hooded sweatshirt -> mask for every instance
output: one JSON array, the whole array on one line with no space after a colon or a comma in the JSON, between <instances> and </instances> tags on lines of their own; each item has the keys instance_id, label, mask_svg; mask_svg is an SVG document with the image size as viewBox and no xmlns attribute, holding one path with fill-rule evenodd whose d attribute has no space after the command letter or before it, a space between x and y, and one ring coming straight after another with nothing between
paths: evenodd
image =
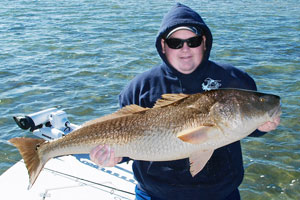
<instances>
[{"instance_id":1,"label":"hooded sweatshirt","mask_svg":"<svg viewBox=\"0 0 300 200\"><path fill-rule=\"evenodd\" d=\"M210 30L198 13L186 6L178 3L164 16L156 41L156 46L158 53L162 59L162 63L141 74L137 75L124 89L120 94L119 101L121 107L132 104L136 104L145 107L152 107L162 94L169 93L182 93L189 94L200 93L208 90L220 88L238 88L252 90L256 90L256 86L254 80L246 73L230 65L220 64L214 62L209 59L213 38ZM150 196L154 199L187 199L191 200L195 199L214 200L224 199L234 191L235 191L242 181L244 172L240 142L239 141L215 150L212 156L203 169L193 178L189 171L189 160L185 159L172 161L160 162L134 161L133 166L133 171L138 184L139 189ZM177 71L168 61L165 55L162 51L161 41L170 31L179 26L193 26L202 32L206 37L206 50L205 55L202 61L195 71L190 74L183 74ZM254 135L262 135L263 133L256 131Z\"/></svg>"}]
</instances>

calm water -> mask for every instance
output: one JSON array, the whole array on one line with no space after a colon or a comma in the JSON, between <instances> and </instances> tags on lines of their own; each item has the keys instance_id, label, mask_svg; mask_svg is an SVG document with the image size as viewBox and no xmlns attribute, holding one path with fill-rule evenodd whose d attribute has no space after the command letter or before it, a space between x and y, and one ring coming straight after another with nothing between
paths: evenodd
<instances>
[{"instance_id":1,"label":"calm water","mask_svg":"<svg viewBox=\"0 0 300 200\"><path fill-rule=\"evenodd\" d=\"M20 159L18 152L6 141L12 137L30 135L30 133L19 129L11 118L15 115L27 114L55 106L62 106L68 114L71 122L78 124L114 111L118 108L117 96L122 88L137 74L142 72L160 62L154 46L155 37L164 13L173 5L175 1L126 1L84 0L62 0L58 1L46 0L0 0L0 105L0 174ZM277 94L282 97L283 112L281 127L260 138L247 138L242 141L243 145L244 161L246 171L244 181L240 188L243 199L300 199L300 193L300 83L300 8L298 0L262 1L264 0L226 1L221 0L207 1L183 1L201 14L211 28L214 38L213 50L211 56L212 60L230 63L248 72L256 81L260 91Z\"/></svg>"}]
</instances>

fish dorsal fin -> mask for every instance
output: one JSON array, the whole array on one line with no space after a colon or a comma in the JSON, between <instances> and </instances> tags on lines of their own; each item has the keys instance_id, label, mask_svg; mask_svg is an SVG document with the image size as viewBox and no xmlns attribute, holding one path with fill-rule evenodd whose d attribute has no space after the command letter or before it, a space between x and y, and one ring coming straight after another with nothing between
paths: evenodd
<instances>
[{"instance_id":1,"label":"fish dorsal fin","mask_svg":"<svg viewBox=\"0 0 300 200\"><path fill-rule=\"evenodd\" d=\"M133 104L126 106L114 113L112 114L126 115L130 114L134 114L146 111L147 110L149 110L149 108L144 108L140 106Z\"/></svg>"},{"instance_id":2,"label":"fish dorsal fin","mask_svg":"<svg viewBox=\"0 0 300 200\"><path fill-rule=\"evenodd\" d=\"M104 116L90 121L84 123L82 126L85 126L101 122L109 120L126 116L143 112L149 109L150 108L144 108L134 104L126 106L119 110L111 114L107 115Z\"/></svg>"},{"instance_id":3,"label":"fish dorsal fin","mask_svg":"<svg viewBox=\"0 0 300 200\"><path fill-rule=\"evenodd\" d=\"M158 99L155 104L154 108L163 107L173 104L188 97L190 95L179 93L181 94L163 94L161 99Z\"/></svg>"}]
</instances>

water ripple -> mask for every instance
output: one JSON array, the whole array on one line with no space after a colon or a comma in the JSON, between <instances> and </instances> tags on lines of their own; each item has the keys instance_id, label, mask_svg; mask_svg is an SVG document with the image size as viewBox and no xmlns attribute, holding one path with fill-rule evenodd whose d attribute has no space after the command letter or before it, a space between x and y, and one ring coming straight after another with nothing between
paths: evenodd
<instances>
[{"instance_id":1,"label":"water ripple","mask_svg":"<svg viewBox=\"0 0 300 200\"><path fill-rule=\"evenodd\" d=\"M141 7L141 1L111 1L79 0L45 1L25 0L18 1L2 0L0 4L0 82L0 125L2 131L0 137L0 174L12 165L11 159L21 159L16 150L6 142L12 137L31 134L18 129L11 116L31 113L43 109L59 105L66 110L71 121L78 124L114 111L118 109L118 93L135 75L161 62L154 46L155 38L163 16L175 1L143 1ZM245 169L245 178L240 188L243 199L296 199L300 196L299 169L300 152L299 148L300 90L300 24L299 3L295 0L264 1L260 0L230 1L193 1L182 1L198 11L211 28L214 40L211 58L216 61L230 63L248 72L256 81L260 91L276 94L282 96L282 122L280 127L261 138L247 138L243 140L243 146Z\"/></svg>"}]
</instances>

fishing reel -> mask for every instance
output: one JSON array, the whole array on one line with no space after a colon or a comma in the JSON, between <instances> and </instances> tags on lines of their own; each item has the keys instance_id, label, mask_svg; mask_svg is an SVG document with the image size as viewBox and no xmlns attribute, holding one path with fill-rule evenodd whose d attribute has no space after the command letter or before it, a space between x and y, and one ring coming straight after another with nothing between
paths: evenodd
<instances>
[{"instance_id":1,"label":"fishing reel","mask_svg":"<svg viewBox=\"0 0 300 200\"><path fill-rule=\"evenodd\" d=\"M31 132L35 135L46 140L50 140L54 139L59 138L79 128L80 126L70 123L67 117L67 113L62 110L58 110L57 108L50 108L45 110L44 110L24 116L14 116L13 118L17 124L20 128L25 130L30 129Z\"/></svg>"}]
</instances>

